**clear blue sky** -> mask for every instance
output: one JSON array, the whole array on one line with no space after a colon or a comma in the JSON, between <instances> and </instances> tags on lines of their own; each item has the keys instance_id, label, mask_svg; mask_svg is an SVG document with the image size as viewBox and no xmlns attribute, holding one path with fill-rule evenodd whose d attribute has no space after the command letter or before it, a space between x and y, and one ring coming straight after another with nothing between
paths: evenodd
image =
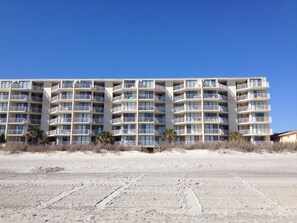
<instances>
[{"instance_id":1,"label":"clear blue sky","mask_svg":"<svg viewBox=\"0 0 297 223\"><path fill-rule=\"evenodd\" d=\"M111 78L210 77L267 76L270 85L273 125L274 133L297 128L297 0L233 0L176 1L172 0L99 1L83 0L38 0L34 1L18 0L0 0L0 78Z\"/></svg>"}]
</instances>

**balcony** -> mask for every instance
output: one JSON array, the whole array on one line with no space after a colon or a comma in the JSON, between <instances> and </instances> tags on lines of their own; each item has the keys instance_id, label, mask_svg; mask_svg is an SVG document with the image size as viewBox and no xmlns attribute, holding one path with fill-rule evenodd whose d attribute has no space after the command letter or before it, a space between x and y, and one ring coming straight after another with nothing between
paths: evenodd
<instances>
[{"instance_id":1,"label":"balcony","mask_svg":"<svg viewBox=\"0 0 297 223\"><path fill-rule=\"evenodd\" d=\"M1 123L6 124L7 118L0 118L0 124L3 124Z\"/></svg>"},{"instance_id":2,"label":"balcony","mask_svg":"<svg viewBox=\"0 0 297 223\"><path fill-rule=\"evenodd\" d=\"M155 110L155 106L151 105L153 106L145 106L139 105L138 109L139 107L139 111L154 111Z\"/></svg>"},{"instance_id":3,"label":"balcony","mask_svg":"<svg viewBox=\"0 0 297 223\"><path fill-rule=\"evenodd\" d=\"M42 113L42 109L41 108L31 107L29 110L29 112L36 113Z\"/></svg>"},{"instance_id":4,"label":"balcony","mask_svg":"<svg viewBox=\"0 0 297 223\"><path fill-rule=\"evenodd\" d=\"M246 84L248 83L237 85L236 86L236 90L239 90L251 88L267 88L269 87L269 83L267 82L249 82L251 83Z\"/></svg>"},{"instance_id":5,"label":"balcony","mask_svg":"<svg viewBox=\"0 0 297 223\"><path fill-rule=\"evenodd\" d=\"M165 101L165 96L159 96L155 95L155 101L165 102L163 101Z\"/></svg>"},{"instance_id":6,"label":"balcony","mask_svg":"<svg viewBox=\"0 0 297 223\"><path fill-rule=\"evenodd\" d=\"M238 107L237 110L238 113L243 112L261 111L270 111L271 109L270 105L261 105L253 106L252 105L248 106Z\"/></svg>"},{"instance_id":7,"label":"balcony","mask_svg":"<svg viewBox=\"0 0 297 223\"><path fill-rule=\"evenodd\" d=\"M136 134L136 129L118 129L116 130L112 130L113 135L117 135L124 134L125 136L125 134L129 135L132 134Z\"/></svg>"},{"instance_id":8,"label":"balcony","mask_svg":"<svg viewBox=\"0 0 297 223\"><path fill-rule=\"evenodd\" d=\"M270 99L270 94L268 93L255 93L253 94L249 94L238 96L237 97L237 101L243 101L257 99L257 100L261 99L268 100Z\"/></svg>"},{"instance_id":9,"label":"balcony","mask_svg":"<svg viewBox=\"0 0 297 223\"><path fill-rule=\"evenodd\" d=\"M72 134L79 135L91 135L92 134L92 130L88 129L73 129Z\"/></svg>"},{"instance_id":10,"label":"balcony","mask_svg":"<svg viewBox=\"0 0 297 223\"><path fill-rule=\"evenodd\" d=\"M12 130L8 130L7 133L9 135L24 136L26 132L24 131L26 130L18 130L14 129Z\"/></svg>"},{"instance_id":11,"label":"balcony","mask_svg":"<svg viewBox=\"0 0 297 223\"><path fill-rule=\"evenodd\" d=\"M94 90L104 92L105 90L106 89L102 86L98 85L94 85Z\"/></svg>"},{"instance_id":12,"label":"balcony","mask_svg":"<svg viewBox=\"0 0 297 223\"><path fill-rule=\"evenodd\" d=\"M87 117L85 118L74 118L73 121L75 123L91 123L92 122L92 118Z\"/></svg>"},{"instance_id":13,"label":"balcony","mask_svg":"<svg viewBox=\"0 0 297 223\"><path fill-rule=\"evenodd\" d=\"M122 118L114 118L116 119L112 119L111 122L113 124L118 124L122 123Z\"/></svg>"},{"instance_id":14,"label":"balcony","mask_svg":"<svg viewBox=\"0 0 297 223\"><path fill-rule=\"evenodd\" d=\"M72 100L73 99L72 95L57 95L51 98L51 102L57 101L60 100Z\"/></svg>"},{"instance_id":15,"label":"balcony","mask_svg":"<svg viewBox=\"0 0 297 223\"><path fill-rule=\"evenodd\" d=\"M43 87L35 85L33 85L32 88L33 91L41 91L42 92L43 91Z\"/></svg>"},{"instance_id":16,"label":"balcony","mask_svg":"<svg viewBox=\"0 0 297 223\"><path fill-rule=\"evenodd\" d=\"M165 118L155 118L155 122L161 124L165 124L166 121Z\"/></svg>"},{"instance_id":17,"label":"balcony","mask_svg":"<svg viewBox=\"0 0 297 223\"><path fill-rule=\"evenodd\" d=\"M202 130L200 129L187 129L185 134L189 135L193 135L202 134Z\"/></svg>"},{"instance_id":18,"label":"balcony","mask_svg":"<svg viewBox=\"0 0 297 223\"><path fill-rule=\"evenodd\" d=\"M69 135L71 134L71 130L69 129L58 129L54 130L48 131L48 135L50 136L59 135Z\"/></svg>"},{"instance_id":19,"label":"balcony","mask_svg":"<svg viewBox=\"0 0 297 223\"><path fill-rule=\"evenodd\" d=\"M154 94L139 94L139 99L142 100L140 99L150 100L154 100L155 99Z\"/></svg>"},{"instance_id":20,"label":"balcony","mask_svg":"<svg viewBox=\"0 0 297 223\"><path fill-rule=\"evenodd\" d=\"M138 132L140 134L155 134L155 129L139 129Z\"/></svg>"},{"instance_id":21,"label":"balcony","mask_svg":"<svg viewBox=\"0 0 297 223\"><path fill-rule=\"evenodd\" d=\"M154 84L150 83L147 83L139 82L138 87L140 88L149 89L153 89L154 88Z\"/></svg>"},{"instance_id":22,"label":"balcony","mask_svg":"<svg viewBox=\"0 0 297 223\"><path fill-rule=\"evenodd\" d=\"M185 87L185 85L183 84L178 84L180 85L176 85L173 87L173 91L177 91L178 90L186 88Z\"/></svg>"},{"instance_id":23,"label":"balcony","mask_svg":"<svg viewBox=\"0 0 297 223\"><path fill-rule=\"evenodd\" d=\"M26 85L20 84L11 84L11 89L15 89L30 90L31 88L31 84L24 84Z\"/></svg>"},{"instance_id":24,"label":"balcony","mask_svg":"<svg viewBox=\"0 0 297 223\"><path fill-rule=\"evenodd\" d=\"M228 112L228 108L224 106L216 105L204 105L203 108L204 110L215 111L219 111Z\"/></svg>"},{"instance_id":25,"label":"balcony","mask_svg":"<svg viewBox=\"0 0 297 223\"><path fill-rule=\"evenodd\" d=\"M124 83L123 88L127 89L136 88L136 87L135 83Z\"/></svg>"},{"instance_id":26,"label":"balcony","mask_svg":"<svg viewBox=\"0 0 297 223\"><path fill-rule=\"evenodd\" d=\"M155 112L160 112L164 113L165 111L165 107L163 107L155 106Z\"/></svg>"},{"instance_id":27,"label":"balcony","mask_svg":"<svg viewBox=\"0 0 297 223\"><path fill-rule=\"evenodd\" d=\"M243 130L239 130L239 133L243 135L271 135L273 134L272 129L245 129Z\"/></svg>"},{"instance_id":28,"label":"balcony","mask_svg":"<svg viewBox=\"0 0 297 223\"><path fill-rule=\"evenodd\" d=\"M136 118L134 117L124 117L123 120L123 122L135 122L136 120Z\"/></svg>"},{"instance_id":29,"label":"balcony","mask_svg":"<svg viewBox=\"0 0 297 223\"><path fill-rule=\"evenodd\" d=\"M103 125L104 122L103 118L93 118L92 123L93 124L99 125Z\"/></svg>"},{"instance_id":30,"label":"balcony","mask_svg":"<svg viewBox=\"0 0 297 223\"><path fill-rule=\"evenodd\" d=\"M179 95L181 96L175 96L173 99L175 102L178 101L184 100L185 99L184 95Z\"/></svg>"},{"instance_id":31,"label":"balcony","mask_svg":"<svg viewBox=\"0 0 297 223\"><path fill-rule=\"evenodd\" d=\"M228 99L229 98L225 95L217 94L203 94L203 98L206 99L213 99L227 101Z\"/></svg>"},{"instance_id":32,"label":"balcony","mask_svg":"<svg viewBox=\"0 0 297 223\"><path fill-rule=\"evenodd\" d=\"M29 122L29 124L36 125L40 125L41 124L41 120L39 119L30 119Z\"/></svg>"},{"instance_id":33,"label":"balcony","mask_svg":"<svg viewBox=\"0 0 297 223\"><path fill-rule=\"evenodd\" d=\"M28 108L24 106L11 106L10 109L11 112L27 112L28 110Z\"/></svg>"},{"instance_id":34,"label":"balcony","mask_svg":"<svg viewBox=\"0 0 297 223\"><path fill-rule=\"evenodd\" d=\"M228 135L229 133L229 131L228 130L220 129L204 129L204 134L215 134L224 135Z\"/></svg>"},{"instance_id":35,"label":"balcony","mask_svg":"<svg viewBox=\"0 0 297 223\"><path fill-rule=\"evenodd\" d=\"M49 122L50 125L55 124L71 123L72 121L72 119L70 118L54 118L56 119L51 119Z\"/></svg>"},{"instance_id":36,"label":"balcony","mask_svg":"<svg viewBox=\"0 0 297 223\"><path fill-rule=\"evenodd\" d=\"M93 110L92 106L74 106L74 111L77 111L75 112L80 111L84 111L82 112L89 111L93 111Z\"/></svg>"},{"instance_id":37,"label":"balcony","mask_svg":"<svg viewBox=\"0 0 297 223\"><path fill-rule=\"evenodd\" d=\"M0 107L0 112L7 112L8 110L8 108L3 106L4 107Z\"/></svg>"},{"instance_id":38,"label":"balcony","mask_svg":"<svg viewBox=\"0 0 297 223\"><path fill-rule=\"evenodd\" d=\"M117 85L113 87L113 91L117 91L122 89L123 85L122 84L118 84L120 85Z\"/></svg>"},{"instance_id":39,"label":"balcony","mask_svg":"<svg viewBox=\"0 0 297 223\"><path fill-rule=\"evenodd\" d=\"M156 84L155 83L155 88L156 90L165 91L165 86L160 85Z\"/></svg>"},{"instance_id":40,"label":"balcony","mask_svg":"<svg viewBox=\"0 0 297 223\"><path fill-rule=\"evenodd\" d=\"M42 102L43 100L43 98L42 97L38 97L32 96L31 99L32 102Z\"/></svg>"},{"instance_id":41,"label":"balcony","mask_svg":"<svg viewBox=\"0 0 297 223\"><path fill-rule=\"evenodd\" d=\"M9 118L8 121L10 123L22 124L21 123L23 124L28 122L29 121L25 118Z\"/></svg>"},{"instance_id":42,"label":"balcony","mask_svg":"<svg viewBox=\"0 0 297 223\"><path fill-rule=\"evenodd\" d=\"M61 107L57 106L55 107L50 109L50 113L61 112L72 112L72 106Z\"/></svg>"},{"instance_id":43,"label":"balcony","mask_svg":"<svg viewBox=\"0 0 297 223\"><path fill-rule=\"evenodd\" d=\"M91 100L92 99L92 95L75 95L75 99L78 100Z\"/></svg>"},{"instance_id":44,"label":"balcony","mask_svg":"<svg viewBox=\"0 0 297 223\"><path fill-rule=\"evenodd\" d=\"M11 95L10 98L12 100L25 100L25 101L30 99L28 95Z\"/></svg>"},{"instance_id":45,"label":"balcony","mask_svg":"<svg viewBox=\"0 0 297 223\"><path fill-rule=\"evenodd\" d=\"M154 122L155 118L153 117L139 117L138 121L141 122L150 123Z\"/></svg>"},{"instance_id":46,"label":"balcony","mask_svg":"<svg viewBox=\"0 0 297 223\"><path fill-rule=\"evenodd\" d=\"M241 118L237 119L238 124L245 124L259 122L264 122L271 123L272 119L271 121L271 117L248 117L246 118Z\"/></svg>"},{"instance_id":47,"label":"balcony","mask_svg":"<svg viewBox=\"0 0 297 223\"><path fill-rule=\"evenodd\" d=\"M0 100L8 100L9 96L10 95L0 95Z\"/></svg>"},{"instance_id":48,"label":"balcony","mask_svg":"<svg viewBox=\"0 0 297 223\"><path fill-rule=\"evenodd\" d=\"M61 84L58 84L52 87L52 91L55 91L59 89L73 89L73 83L69 84L71 83L65 83Z\"/></svg>"},{"instance_id":49,"label":"balcony","mask_svg":"<svg viewBox=\"0 0 297 223\"><path fill-rule=\"evenodd\" d=\"M75 83L74 87L77 89L92 89L92 84L90 83Z\"/></svg>"}]
</instances>

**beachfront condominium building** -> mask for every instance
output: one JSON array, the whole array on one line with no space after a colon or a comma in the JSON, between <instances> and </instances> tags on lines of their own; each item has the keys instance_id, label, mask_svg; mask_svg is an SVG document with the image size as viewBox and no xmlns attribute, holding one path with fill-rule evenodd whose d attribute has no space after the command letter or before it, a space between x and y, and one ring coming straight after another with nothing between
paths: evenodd
<instances>
[{"instance_id":1,"label":"beachfront condominium building","mask_svg":"<svg viewBox=\"0 0 297 223\"><path fill-rule=\"evenodd\" d=\"M202 142L226 141L231 132L239 132L250 142L268 142L272 133L270 126L271 122L269 101L270 96L267 92L269 85L265 77L255 77L253 78L201 78L173 79L107 79L27 80L0 80L0 133L4 133L8 143L25 143L25 136L29 126L38 126L48 134L51 144L88 144L96 141L96 136L104 130L112 132L117 144L153 147L163 143L162 134L168 128L174 129L178 136L175 143L188 144Z\"/></svg>"}]
</instances>

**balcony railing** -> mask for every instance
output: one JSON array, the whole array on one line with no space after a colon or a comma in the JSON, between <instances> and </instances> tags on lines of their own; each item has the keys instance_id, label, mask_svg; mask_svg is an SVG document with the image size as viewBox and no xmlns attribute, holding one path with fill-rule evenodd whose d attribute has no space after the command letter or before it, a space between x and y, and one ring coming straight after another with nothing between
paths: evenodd
<instances>
[{"instance_id":1,"label":"balcony railing","mask_svg":"<svg viewBox=\"0 0 297 223\"><path fill-rule=\"evenodd\" d=\"M155 106L155 111L158 112L165 112L165 107L163 107Z\"/></svg>"},{"instance_id":2,"label":"balcony railing","mask_svg":"<svg viewBox=\"0 0 297 223\"><path fill-rule=\"evenodd\" d=\"M123 85L121 84L119 85L117 85L113 87L113 91L119 90L122 89Z\"/></svg>"},{"instance_id":3,"label":"balcony railing","mask_svg":"<svg viewBox=\"0 0 297 223\"><path fill-rule=\"evenodd\" d=\"M79 122L86 123L91 123L92 122L92 118L87 117L85 118L74 118L73 121L75 123Z\"/></svg>"},{"instance_id":4,"label":"balcony railing","mask_svg":"<svg viewBox=\"0 0 297 223\"><path fill-rule=\"evenodd\" d=\"M165 90L165 87L161 85L155 84L155 89L157 89L163 91Z\"/></svg>"},{"instance_id":5,"label":"balcony railing","mask_svg":"<svg viewBox=\"0 0 297 223\"><path fill-rule=\"evenodd\" d=\"M31 89L31 85L27 85L17 84L11 84L11 88L14 89Z\"/></svg>"},{"instance_id":6,"label":"balcony railing","mask_svg":"<svg viewBox=\"0 0 297 223\"><path fill-rule=\"evenodd\" d=\"M240 101L255 99L268 99L270 98L270 94L268 93L255 93L253 94L249 94L251 95L246 94L246 95L237 96L237 100Z\"/></svg>"},{"instance_id":7,"label":"balcony railing","mask_svg":"<svg viewBox=\"0 0 297 223\"><path fill-rule=\"evenodd\" d=\"M91 100L92 99L92 95L75 95L75 99L78 100Z\"/></svg>"},{"instance_id":8,"label":"balcony railing","mask_svg":"<svg viewBox=\"0 0 297 223\"><path fill-rule=\"evenodd\" d=\"M74 106L74 111L92 111L92 109L93 111L92 106Z\"/></svg>"},{"instance_id":9,"label":"balcony railing","mask_svg":"<svg viewBox=\"0 0 297 223\"><path fill-rule=\"evenodd\" d=\"M124 117L123 120L123 122L135 122L136 120L136 118L134 117Z\"/></svg>"},{"instance_id":10,"label":"balcony railing","mask_svg":"<svg viewBox=\"0 0 297 223\"><path fill-rule=\"evenodd\" d=\"M71 123L72 121L72 119L70 118L54 118L56 119L51 119L49 122L49 124L62 123Z\"/></svg>"},{"instance_id":11,"label":"balcony railing","mask_svg":"<svg viewBox=\"0 0 297 223\"><path fill-rule=\"evenodd\" d=\"M0 100L8 100L9 96L10 95L0 95Z\"/></svg>"},{"instance_id":12,"label":"balcony railing","mask_svg":"<svg viewBox=\"0 0 297 223\"><path fill-rule=\"evenodd\" d=\"M244 123L259 122L271 122L271 117L267 117L268 116L264 117L254 117L240 118L237 120L239 124Z\"/></svg>"},{"instance_id":13,"label":"balcony railing","mask_svg":"<svg viewBox=\"0 0 297 223\"><path fill-rule=\"evenodd\" d=\"M165 96L157 96L156 94L155 99L157 101L165 101Z\"/></svg>"},{"instance_id":14,"label":"balcony railing","mask_svg":"<svg viewBox=\"0 0 297 223\"><path fill-rule=\"evenodd\" d=\"M42 113L42 109L41 108L31 107L29 110L30 112L35 113Z\"/></svg>"},{"instance_id":15,"label":"balcony railing","mask_svg":"<svg viewBox=\"0 0 297 223\"><path fill-rule=\"evenodd\" d=\"M139 99L153 100L154 99L154 95L152 94L139 94Z\"/></svg>"},{"instance_id":16,"label":"balcony railing","mask_svg":"<svg viewBox=\"0 0 297 223\"><path fill-rule=\"evenodd\" d=\"M94 85L94 90L101 91L105 91L105 88L99 85Z\"/></svg>"},{"instance_id":17,"label":"balcony railing","mask_svg":"<svg viewBox=\"0 0 297 223\"><path fill-rule=\"evenodd\" d=\"M174 101L184 100L183 99L185 98L184 95L179 95L181 96L176 96L174 97Z\"/></svg>"},{"instance_id":18,"label":"balcony railing","mask_svg":"<svg viewBox=\"0 0 297 223\"><path fill-rule=\"evenodd\" d=\"M0 107L0 111L4 112L8 111L8 108L6 107Z\"/></svg>"},{"instance_id":19,"label":"balcony railing","mask_svg":"<svg viewBox=\"0 0 297 223\"><path fill-rule=\"evenodd\" d=\"M155 118L155 122L157 123L161 123L161 124L165 123L165 118Z\"/></svg>"},{"instance_id":20,"label":"balcony railing","mask_svg":"<svg viewBox=\"0 0 297 223\"><path fill-rule=\"evenodd\" d=\"M116 118L111 120L112 124L117 124L122 122L122 118Z\"/></svg>"},{"instance_id":21,"label":"balcony railing","mask_svg":"<svg viewBox=\"0 0 297 223\"><path fill-rule=\"evenodd\" d=\"M8 121L10 123L27 123L28 120L25 118L9 118Z\"/></svg>"},{"instance_id":22,"label":"balcony railing","mask_svg":"<svg viewBox=\"0 0 297 223\"><path fill-rule=\"evenodd\" d=\"M8 118L0 118L0 125L2 123L6 123L7 119Z\"/></svg>"},{"instance_id":23,"label":"balcony railing","mask_svg":"<svg viewBox=\"0 0 297 223\"><path fill-rule=\"evenodd\" d=\"M154 122L155 118L154 120L154 117L139 117L138 121L141 122L150 122L148 123L153 122Z\"/></svg>"},{"instance_id":24,"label":"balcony railing","mask_svg":"<svg viewBox=\"0 0 297 223\"><path fill-rule=\"evenodd\" d=\"M7 133L9 135L24 135L25 134L25 130L19 130L13 129L15 130L8 130Z\"/></svg>"},{"instance_id":25,"label":"balcony railing","mask_svg":"<svg viewBox=\"0 0 297 223\"><path fill-rule=\"evenodd\" d=\"M23 112L29 111L28 110L28 108L24 106L12 106L10 107L10 111L16 112L14 111Z\"/></svg>"},{"instance_id":26,"label":"balcony railing","mask_svg":"<svg viewBox=\"0 0 297 223\"><path fill-rule=\"evenodd\" d=\"M38 124L37 125L41 124L41 120L39 119L30 119L29 122L31 124L36 124L34 125Z\"/></svg>"},{"instance_id":27,"label":"balcony railing","mask_svg":"<svg viewBox=\"0 0 297 223\"><path fill-rule=\"evenodd\" d=\"M10 98L12 100L28 100L31 98L27 95L11 95Z\"/></svg>"},{"instance_id":28,"label":"balcony railing","mask_svg":"<svg viewBox=\"0 0 297 223\"><path fill-rule=\"evenodd\" d=\"M237 108L237 112L241 112L252 111L257 111L270 110L270 105L256 105L251 106L247 106L239 107Z\"/></svg>"},{"instance_id":29,"label":"balcony railing","mask_svg":"<svg viewBox=\"0 0 297 223\"><path fill-rule=\"evenodd\" d=\"M182 89L186 86L183 84L178 84L180 85L175 85L173 88L174 91L181 89Z\"/></svg>"},{"instance_id":30,"label":"balcony railing","mask_svg":"<svg viewBox=\"0 0 297 223\"><path fill-rule=\"evenodd\" d=\"M64 83L62 84L58 84L52 87L52 91L54 91L58 89L68 89L73 88L73 83L69 84L71 83Z\"/></svg>"},{"instance_id":31,"label":"balcony railing","mask_svg":"<svg viewBox=\"0 0 297 223\"><path fill-rule=\"evenodd\" d=\"M34 85L32 86L32 90L39 91L43 91L43 87Z\"/></svg>"},{"instance_id":32,"label":"balcony railing","mask_svg":"<svg viewBox=\"0 0 297 223\"><path fill-rule=\"evenodd\" d=\"M139 110L155 110L155 108L152 104L152 106L145 106L139 105Z\"/></svg>"},{"instance_id":33,"label":"balcony railing","mask_svg":"<svg viewBox=\"0 0 297 223\"><path fill-rule=\"evenodd\" d=\"M265 82L250 82L249 84L245 83L245 84L236 85L236 89L238 90L252 87L262 87L266 88L269 87L269 83L267 82L263 83Z\"/></svg>"},{"instance_id":34,"label":"balcony railing","mask_svg":"<svg viewBox=\"0 0 297 223\"><path fill-rule=\"evenodd\" d=\"M138 132L140 134L155 134L155 129L139 129Z\"/></svg>"},{"instance_id":35,"label":"balcony railing","mask_svg":"<svg viewBox=\"0 0 297 223\"><path fill-rule=\"evenodd\" d=\"M272 134L272 129L245 129L243 130L239 130L239 134L240 133L244 135L272 135L273 133Z\"/></svg>"},{"instance_id":36,"label":"balcony railing","mask_svg":"<svg viewBox=\"0 0 297 223\"><path fill-rule=\"evenodd\" d=\"M54 135L70 135L71 134L71 130L69 129L55 129L57 130L52 130L48 132L48 135L51 135L49 136Z\"/></svg>"},{"instance_id":37,"label":"balcony railing","mask_svg":"<svg viewBox=\"0 0 297 223\"><path fill-rule=\"evenodd\" d=\"M50 109L50 113L53 113L59 111L72 111L72 106L61 107L57 106L55 107Z\"/></svg>"},{"instance_id":38,"label":"balcony railing","mask_svg":"<svg viewBox=\"0 0 297 223\"><path fill-rule=\"evenodd\" d=\"M91 135L92 134L92 130L88 129L73 129L72 134L87 135Z\"/></svg>"},{"instance_id":39,"label":"balcony railing","mask_svg":"<svg viewBox=\"0 0 297 223\"><path fill-rule=\"evenodd\" d=\"M75 83L74 87L75 85L75 88L86 89L91 89L92 88L92 84L90 83Z\"/></svg>"}]
</instances>

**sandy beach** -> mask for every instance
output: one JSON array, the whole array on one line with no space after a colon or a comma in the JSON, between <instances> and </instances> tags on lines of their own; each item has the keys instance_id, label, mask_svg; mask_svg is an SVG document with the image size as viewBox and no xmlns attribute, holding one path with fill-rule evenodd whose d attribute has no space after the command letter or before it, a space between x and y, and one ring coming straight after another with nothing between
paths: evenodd
<instances>
[{"instance_id":1,"label":"sandy beach","mask_svg":"<svg viewBox=\"0 0 297 223\"><path fill-rule=\"evenodd\" d=\"M133 152L109 153L96 154L90 153L77 153L56 152L44 154L38 153L0 154L0 222L297 222L297 153L272 154L266 153L261 154L253 153L197 151L191 151L181 152L177 151L152 154Z\"/></svg>"}]
</instances>

